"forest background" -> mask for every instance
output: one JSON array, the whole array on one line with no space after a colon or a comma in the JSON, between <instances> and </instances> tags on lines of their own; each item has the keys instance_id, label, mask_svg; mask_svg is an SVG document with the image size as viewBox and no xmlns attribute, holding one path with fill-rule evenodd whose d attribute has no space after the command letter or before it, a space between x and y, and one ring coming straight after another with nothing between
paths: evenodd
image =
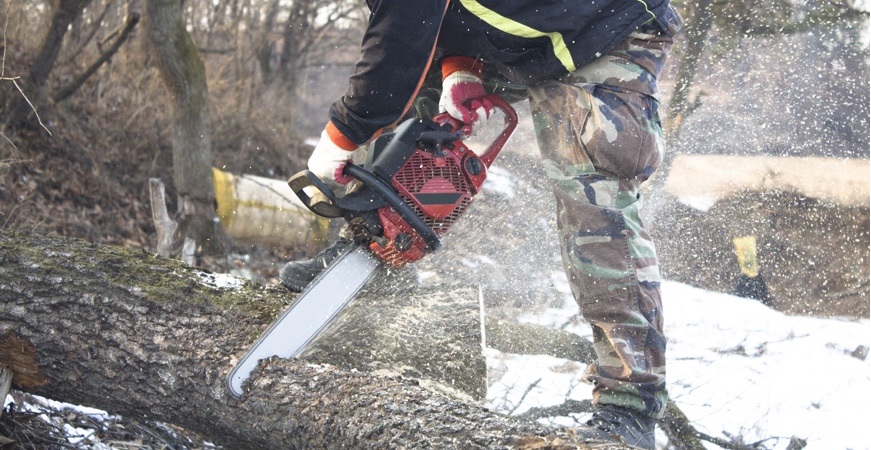
<instances>
[{"instance_id":1,"label":"forest background","mask_svg":"<svg viewBox=\"0 0 871 450\"><path fill-rule=\"evenodd\" d=\"M152 215L149 179L156 178L167 184L167 207L181 226L180 237L197 241L196 263L221 272L244 263L255 281L274 285L277 271L287 259L315 253L324 242L275 243L232 241L216 226L211 168L283 180L304 167L312 142L325 124L327 107L344 92L367 18L364 1L227 0L0 0L0 28L3 32L0 77L0 229L82 238L95 243L153 250L160 244ZM731 237L754 233L761 243L759 256L777 308L790 313L868 318L869 203L845 204L765 187L739 192L702 209L685 204L664 189L674 161L681 155L764 156L868 162L869 154L869 72L868 5L849 1L675 0L687 24L660 82L664 92L663 117L668 134L669 156L653 185L648 214L661 249L665 277L728 293L740 275L732 250ZM533 140L520 140L519 160L535 154ZM844 175L833 170L827 177L836 182ZM171 247L175 257L181 254L179 239ZM227 255L248 255L243 263ZM808 165L808 176L819 169Z\"/></svg>"}]
</instances>

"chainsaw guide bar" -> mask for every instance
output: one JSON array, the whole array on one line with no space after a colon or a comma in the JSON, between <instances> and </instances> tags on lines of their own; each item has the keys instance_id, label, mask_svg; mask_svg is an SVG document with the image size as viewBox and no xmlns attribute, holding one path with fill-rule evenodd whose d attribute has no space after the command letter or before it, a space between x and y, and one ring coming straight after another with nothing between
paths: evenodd
<instances>
[{"instance_id":1,"label":"chainsaw guide bar","mask_svg":"<svg viewBox=\"0 0 871 450\"><path fill-rule=\"evenodd\" d=\"M269 327L239 361L229 375L227 380L230 393L238 399L244 395L243 385L253 372L260 360L271 357L288 358L296 357L303 352L332 321L338 312L342 310L366 283L381 264L369 251L360 246L355 246L339 257L323 271Z\"/></svg>"}]
</instances>

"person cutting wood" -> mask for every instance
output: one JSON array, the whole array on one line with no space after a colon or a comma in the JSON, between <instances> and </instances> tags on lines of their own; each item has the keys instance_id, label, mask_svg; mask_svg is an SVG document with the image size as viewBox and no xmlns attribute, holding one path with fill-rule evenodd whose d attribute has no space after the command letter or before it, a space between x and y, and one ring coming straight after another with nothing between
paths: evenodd
<instances>
[{"instance_id":1,"label":"person cutting wood","mask_svg":"<svg viewBox=\"0 0 871 450\"><path fill-rule=\"evenodd\" d=\"M590 420L574 431L583 440L616 440L637 448L654 449L655 420L663 414L667 398L665 349L659 269L654 245L641 220L641 184L651 176L662 161L663 145L657 80L683 20L667 0L607 0L587 2L524 0L435 0L429 1L367 0L371 16L361 47L361 54L344 95L329 108L329 118L307 165L320 178L343 184L351 180L342 171L356 149L370 142L409 113L431 66L441 71L439 110L469 125L482 124L492 112L485 85L490 72L511 84L525 88L532 111L539 149L557 200L557 222L565 270L581 312L592 327L597 358L583 377L593 384L594 411ZM289 262L281 271L279 279L286 288L299 292L349 244L342 239L310 260Z\"/></svg>"}]
</instances>

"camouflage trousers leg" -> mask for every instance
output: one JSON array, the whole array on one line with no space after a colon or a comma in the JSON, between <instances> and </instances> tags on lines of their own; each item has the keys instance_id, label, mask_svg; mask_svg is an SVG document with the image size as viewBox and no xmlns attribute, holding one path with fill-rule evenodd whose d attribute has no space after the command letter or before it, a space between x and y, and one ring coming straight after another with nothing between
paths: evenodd
<instances>
[{"instance_id":1,"label":"camouflage trousers leg","mask_svg":"<svg viewBox=\"0 0 871 450\"><path fill-rule=\"evenodd\" d=\"M641 205L640 186L660 164L663 146L656 99L640 93L608 86L572 82L571 75L564 80L545 82L528 88L539 147L556 197L559 232L563 261L574 295L584 317L592 326L597 361L588 368L584 378L594 384L593 397L596 403L625 406L655 417L662 416L667 396L665 385L665 350L659 273L654 245L640 218Z\"/></svg>"}]
</instances>

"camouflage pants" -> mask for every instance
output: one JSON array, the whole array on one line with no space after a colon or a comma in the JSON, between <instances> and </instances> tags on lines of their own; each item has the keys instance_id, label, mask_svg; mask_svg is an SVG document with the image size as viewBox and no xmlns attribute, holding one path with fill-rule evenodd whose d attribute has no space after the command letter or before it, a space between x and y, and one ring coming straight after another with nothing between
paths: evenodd
<instances>
[{"instance_id":1,"label":"camouflage pants","mask_svg":"<svg viewBox=\"0 0 871 450\"><path fill-rule=\"evenodd\" d=\"M592 83L581 74L575 73L558 80L527 87L540 151L556 197L559 234L564 265L575 298L585 319L592 325L594 345L598 360L588 368L585 378L594 384L594 402L619 405L639 410L650 416L661 416L666 402L665 375L665 347L659 273L655 247L640 218L641 201L640 186L658 167L664 149L658 113L658 102L654 96L616 85ZM665 47L647 53L647 58L660 58L660 68L667 52ZM615 72L626 71L633 61L621 60ZM655 45L668 46L672 41L668 40ZM635 72L644 73L640 66L634 66Z\"/></svg>"}]
</instances>

